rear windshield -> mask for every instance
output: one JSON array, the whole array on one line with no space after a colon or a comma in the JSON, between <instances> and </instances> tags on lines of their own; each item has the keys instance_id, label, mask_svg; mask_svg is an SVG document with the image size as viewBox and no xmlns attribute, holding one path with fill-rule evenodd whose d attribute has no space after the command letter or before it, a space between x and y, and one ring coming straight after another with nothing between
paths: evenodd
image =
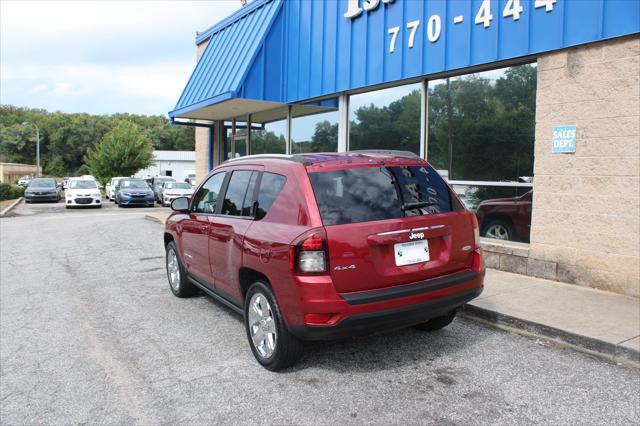
<instances>
[{"instance_id":1,"label":"rear windshield","mask_svg":"<svg viewBox=\"0 0 640 426\"><path fill-rule=\"evenodd\" d=\"M313 172L309 174L324 226L399 218L407 216L426 215L452 211L452 201L448 187L440 175L430 166L403 166L389 167L379 166L328 171Z\"/></svg>"}]
</instances>

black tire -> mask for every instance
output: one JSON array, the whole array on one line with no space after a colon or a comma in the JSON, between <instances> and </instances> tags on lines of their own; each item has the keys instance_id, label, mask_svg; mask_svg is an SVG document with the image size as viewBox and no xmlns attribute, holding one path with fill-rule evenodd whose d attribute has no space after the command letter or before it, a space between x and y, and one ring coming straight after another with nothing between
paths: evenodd
<instances>
[{"instance_id":1,"label":"black tire","mask_svg":"<svg viewBox=\"0 0 640 426\"><path fill-rule=\"evenodd\" d=\"M254 356L259 363L265 368L271 371L279 371L288 367L292 366L298 362L302 355L304 347L302 342L290 333L283 319L279 305L268 283L262 280L257 280L249 289L245 297L244 310L244 323L248 341ZM272 354L268 357L263 357L255 346L252 339L249 321L249 309L251 309L250 302L253 296L259 294L267 300L271 308L270 312L274 320L276 333L275 346Z\"/></svg>"},{"instance_id":2,"label":"black tire","mask_svg":"<svg viewBox=\"0 0 640 426\"><path fill-rule=\"evenodd\" d=\"M426 322L415 325L413 327L419 330L424 331L431 332L439 330L447 326L452 322L456 315L456 310L454 310L446 315L434 318Z\"/></svg>"},{"instance_id":3,"label":"black tire","mask_svg":"<svg viewBox=\"0 0 640 426\"><path fill-rule=\"evenodd\" d=\"M166 246L165 265L170 289L175 296L181 298L191 297L199 293L199 289L191 283L187 277L186 272L180 259L177 248L173 241ZM177 282L172 284L172 279L169 262L170 260L170 255L173 251L175 255L175 259L177 263L178 273Z\"/></svg>"},{"instance_id":4,"label":"black tire","mask_svg":"<svg viewBox=\"0 0 640 426\"><path fill-rule=\"evenodd\" d=\"M481 232L482 237L492 238L507 241L516 241L517 239L515 230L512 224L506 220L498 219L488 219L483 225Z\"/></svg>"}]
</instances>

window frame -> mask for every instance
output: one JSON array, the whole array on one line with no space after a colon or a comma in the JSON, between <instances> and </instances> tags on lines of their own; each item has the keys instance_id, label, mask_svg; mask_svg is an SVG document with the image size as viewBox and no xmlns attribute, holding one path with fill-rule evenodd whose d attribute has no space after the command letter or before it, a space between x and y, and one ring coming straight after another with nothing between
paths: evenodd
<instances>
[{"instance_id":1,"label":"window frame","mask_svg":"<svg viewBox=\"0 0 640 426\"><path fill-rule=\"evenodd\" d=\"M199 201L197 195L203 187L204 188L207 183L216 176L221 173L225 174L222 184L220 188L220 192L219 197L223 192L226 192L226 185L229 178L230 174L228 170L220 170L212 175L202 183L202 184L194 194L194 195L191 199L191 204L189 210L190 214L209 215L215 215L219 208L219 204L216 199L216 205L215 209L213 213L201 212L195 211Z\"/></svg>"},{"instance_id":2,"label":"window frame","mask_svg":"<svg viewBox=\"0 0 640 426\"><path fill-rule=\"evenodd\" d=\"M251 181L251 177L253 173L258 173L258 177L256 178L256 182L252 198L251 204L255 203L256 188L258 188L261 181L262 170L258 170L253 168L239 168L237 169L233 169L228 173L228 177L225 177L225 182L223 182L223 187L221 188L221 192L223 201L220 205L216 205L215 216L230 218L247 219L253 220L256 217L253 213L253 205L252 208L251 215L250 216L223 214L221 210L225 200L230 181L232 177L235 172L245 171L252 172L247 183L247 187L245 190L245 194L243 198L243 205L239 207L242 211L247 194L248 188Z\"/></svg>"},{"instance_id":3,"label":"window frame","mask_svg":"<svg viewBox=\"0 0 640 426\"><path fill-rule=\"evenodd\" d=\"M221 187L219 197L226 197L228 186L233 172L238 171L249 171L253 173L258 173L251 203L253 205L257 199L258 191L262 180L263 168L259 166L248 167L242 166L238 168L220 170L208 178L198 189L194 194L196 194L211 178L220 173L226 173ZM193 211L195 204L197 206L196 197L191 198L190 214L201 214L208 215L213 217L230 218L245 220L255 220L255 212L253 206L252 206L251 216L234 216L221 213L222 209L222 203L216 203L216 207L213 213L197 212Z\"/></svg>"},{"instance_id":4,"label":"window frame","mask_svg":"<svg viewBox=\"0 0 640 426\"><path fill-rule=\"evenodd\" d=\"M261 171L257 181L256 182L256 186L254 194L254 198L252 206L252 212L254 220L259 221L263 219L268 215L269 211L267 211L263 217L258 219L257 216L257 209L255 209L256 204L259 196L263 177L265 173L267 173L278 176L284 178L284 182L273 202L269 209L271 208L280 194L284 188L288 180L286 175L269 171ZM256 205L259 207L259 204Z\"/></svg>"}]
</instances>

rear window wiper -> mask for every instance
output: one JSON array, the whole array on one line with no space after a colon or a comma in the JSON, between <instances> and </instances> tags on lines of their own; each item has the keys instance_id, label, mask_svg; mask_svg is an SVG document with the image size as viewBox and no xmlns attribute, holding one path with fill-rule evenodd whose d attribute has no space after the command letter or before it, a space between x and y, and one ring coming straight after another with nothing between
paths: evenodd
<instances>
[{"instance_id":1,"label":"rear window wiper","mask_svg":"<svg viewBox=\"0 0 640 426\"><path fill-rule=\"evenodd\" d=\"M437 202L429 201L423 201L425 202L406 203L401 206L401 210L404 211L417 209L430 206L436 205L438 204Z\"/></svg>"}]
</instances>

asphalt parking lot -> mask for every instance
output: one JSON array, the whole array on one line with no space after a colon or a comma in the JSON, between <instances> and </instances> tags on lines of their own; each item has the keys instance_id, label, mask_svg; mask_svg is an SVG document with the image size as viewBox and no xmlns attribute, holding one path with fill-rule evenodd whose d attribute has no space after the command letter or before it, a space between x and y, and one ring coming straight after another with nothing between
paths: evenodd
<instances>
[{"instance_id":1,"label":"asphalt parking lot","mask_svg":"<svg viewBox=\"0 0 640 426\"><path fill-rule=\"evenodd\" d=\"M11 217L0 219L0 424L104 423L275 424L533 424L640 424L640 373L571 351L563 350L460 319L444 330L431 334L411 330L328 344L311 344L299 366L282 373L270 373L255 363L247 343L240 317L206 296L180 300L170 293L165 275L161 225L143 219L150 208L119 209L107 202L102 209L66 211L63 204L20 205Z\"/></svg>"}]
</instances>

